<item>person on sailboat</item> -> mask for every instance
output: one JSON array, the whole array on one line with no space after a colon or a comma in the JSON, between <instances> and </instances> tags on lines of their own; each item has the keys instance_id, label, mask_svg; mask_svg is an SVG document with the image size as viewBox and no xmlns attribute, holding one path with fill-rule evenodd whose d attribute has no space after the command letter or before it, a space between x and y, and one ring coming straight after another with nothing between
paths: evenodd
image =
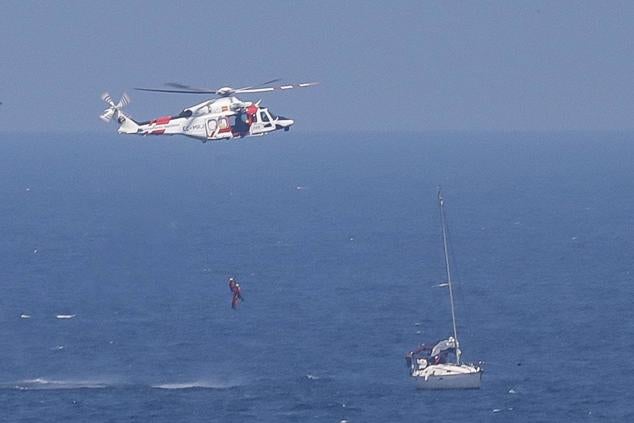
<instances>
[{"instance_id":1,"label":"person on sailboat","mask_svg":"<svg viewBox=\"0 0 634 423\"><path fill-rule=\"evenodd\" d=\"M432 346L424 343L419 345L416 349L407 353L406 356L406 364L410 371L410 372L422 370L428 366L429 364L433 362L433 358L431 355L432 350Z\"/></svg>"},{"instance_id":2,"label":"person on sailboat","mask_svg":"<svg viewBox=\"0 0 634 423\"><path fill-rule=\"evenodd\" d=\"M236 310L239 303L239 302L244 300L243 299L239 283L232 277L230 277L229 280L229 288L232 294L232 300L231 305L232 309Z\"/></svg>"},{"instance_id":3,"label":"person on sailboat","mask_svg":"<svg viewBox=\"0 0 634 423\"><path fill-rule=\"evenodd\" d=\"M434 364L443 364L448 362L448 357L450 353L456 354L456 343L454 338L450 336L448 339L437 342L433 348L430 354L432 357Z\"/></svg>"}]
</instances>

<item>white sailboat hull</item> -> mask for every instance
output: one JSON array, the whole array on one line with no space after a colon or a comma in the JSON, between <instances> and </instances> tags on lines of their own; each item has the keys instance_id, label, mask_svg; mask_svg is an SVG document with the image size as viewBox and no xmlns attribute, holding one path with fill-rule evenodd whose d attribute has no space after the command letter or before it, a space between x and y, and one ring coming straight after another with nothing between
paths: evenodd
<instances>
[{"instance_id":1,"label":"white sailboat hull","mask_svg":"<svg viewBox=\"0 0 634 423\"><path fill-rule=\"evenodd\" d=\"M480 367L464 364L460 365L454 364L439 364L437 365L431 365L420 371L416 371L411 375L416 378L417 389L479 389L481 378L483 371Z\"/></svg>"}]
</instances>

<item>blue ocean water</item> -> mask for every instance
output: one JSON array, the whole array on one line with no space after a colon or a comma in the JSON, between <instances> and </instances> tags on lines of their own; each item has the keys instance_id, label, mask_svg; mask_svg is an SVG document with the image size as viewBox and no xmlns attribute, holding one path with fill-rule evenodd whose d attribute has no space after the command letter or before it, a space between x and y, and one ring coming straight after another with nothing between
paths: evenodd
<instances>
[{"instance_id":1,"label":"blue ocean water","mask_svg":"<svg viewBox=\"0 0 634 423\"><path fill-rule=\"evenodd\" d=\"M632 288L634 200L634 133L395 133L307 134L291 133L233 143L201 144L182 138L141 138L87 134L0 135L0 417L1 421L306 422L515 421L633 421L631 387L634 383ZM433 287L444 280L442 250L435 186L444 186L456 281L459 332L466 360L486 362L480 391L416 392L404 365L404 353L421 342L446 337L451 329L446 290ZM246 300L237 311L231 310L227 276L238 276Z\"/></svg>"}]
</instances>

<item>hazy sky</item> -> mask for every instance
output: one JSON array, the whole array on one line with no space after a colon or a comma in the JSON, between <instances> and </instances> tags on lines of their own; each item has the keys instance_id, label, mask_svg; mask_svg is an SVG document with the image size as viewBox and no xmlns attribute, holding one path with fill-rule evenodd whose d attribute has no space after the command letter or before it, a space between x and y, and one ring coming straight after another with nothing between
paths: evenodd
<instances>
[{"instance_id":1,"label":"hazy sky","mask_svg":"<svg viewBox=\"0 0 634 423\"><path fill-rule=\"evenodd\" d=\"M126 89L134 100L127 110L139 120L172 113L203 99L195 96L150 94L130 90L137 85L159 87L167 80L209 87L248 85L279 77L291 82L320 81L319 87L278 94L263 94L264 101L274 112L297 119L296 129L309 130L461 130L634 129L634 1L532 1L461 1L197 1L2 1L0 11L0 126L9 131L114 131L115 126L102 123L97 117L104 108L99 96L106 89L116 98Z\"/></svg>"}]
</instances>

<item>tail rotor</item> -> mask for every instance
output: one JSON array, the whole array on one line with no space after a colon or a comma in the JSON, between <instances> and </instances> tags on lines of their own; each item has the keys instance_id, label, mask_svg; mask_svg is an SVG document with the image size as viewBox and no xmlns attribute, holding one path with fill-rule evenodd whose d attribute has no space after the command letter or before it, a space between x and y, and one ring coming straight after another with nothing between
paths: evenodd
<instances>
[{"instance_id":1,"label":"tail rotor","mask_svg":"<svg viewBox=\"0 0 634 423\"><path fill-rule=\"evenodd\" d=\"M105 122L110 122L115 115L123 108L130 103L130 99L126 92L124 93L118 103L115 104L112 98L109 93L106 92L101 95L101 98L109 107L98 117Z\"/></svg>"}]
</instances>

